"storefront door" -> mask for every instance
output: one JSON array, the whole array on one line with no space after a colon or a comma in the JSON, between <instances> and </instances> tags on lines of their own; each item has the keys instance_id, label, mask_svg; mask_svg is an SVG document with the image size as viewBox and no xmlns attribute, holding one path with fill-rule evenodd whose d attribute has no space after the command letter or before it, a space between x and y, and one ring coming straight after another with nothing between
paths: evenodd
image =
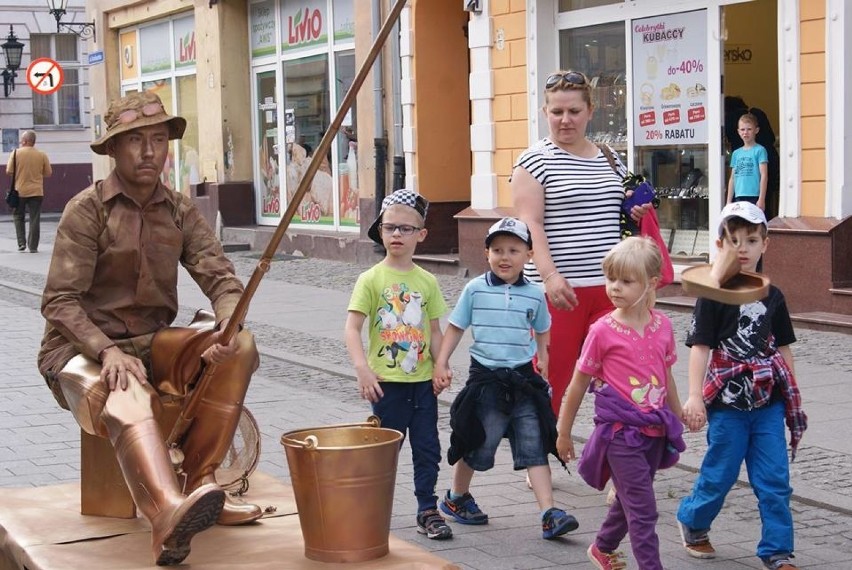
<instances>
[{"instance_id":1,"label":"storefront door","mask_svg":"<svg viewBox=\"0 0 852 570\"><path fill-rule=\"evenodd\" d=\"M281 159L279 153L280 146L278 134L278 111L275 67L269 68L255 68L254 73L255 126L254 131L257 135L256 143L257 147L254 178L258 183L260 194L258 219L274 222L280 218L282 211L282 205L280 172Z\"/></svg>"}]
</instances>

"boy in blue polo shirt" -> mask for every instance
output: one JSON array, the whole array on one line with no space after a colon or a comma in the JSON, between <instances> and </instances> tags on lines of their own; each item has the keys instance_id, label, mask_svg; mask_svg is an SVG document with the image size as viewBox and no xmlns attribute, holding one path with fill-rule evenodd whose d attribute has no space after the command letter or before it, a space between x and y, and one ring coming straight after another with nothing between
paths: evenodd
<instances>
[{"instance_id":1,"label":"boy in blue polo shirt","mask_svg":"<svg viewBox=\"0 0 852 570\"><path fill-rule=\"evenodd\" d=\"M433 383L438 391L448 387L452 379L449 359L468 327L472 329L471 363L467 385L457 396L451 408L451 441L447 461L454 466L452 487L438 507L448 518L462 524L478 525L487 524L488 516L480 510L469 489L475 471L486 471L493 467L497 448L505 433L510 440L515 470L526 469L541 512L543 538L551 539L578 528L577 519L554 506L548 453L555 454L556 420L550 405L549 386L539 373L546 375L547 368L550 319L542 287L527 280L523 275L523 266L532 256L532 243L528 227L516 218L504 218L491 226L485 241L490 270L467 284L449 318L449 323L435 365ZM531 363L537 352L539 372Z\"/></svg>"}]
</instances>

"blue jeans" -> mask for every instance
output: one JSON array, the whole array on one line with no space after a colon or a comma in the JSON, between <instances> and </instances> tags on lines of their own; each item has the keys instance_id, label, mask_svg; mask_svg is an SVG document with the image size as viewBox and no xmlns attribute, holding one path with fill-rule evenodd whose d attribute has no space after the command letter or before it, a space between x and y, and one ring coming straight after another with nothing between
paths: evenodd
<instances>
[{"instance_id":1,"label":"blue jeans","mask_svg":"<svg viewBox=\"0 0 852 570\"><path fill-rule=\"evenodd\" d=\"M792 491L789 480L789 468L784 421L784 401L777 401L764 407L747 412L726 408L708 408L708 447L691 495L681 501L677 514L678 520L695 531L709 529L722 507L727 494L737 479L742 461L746 463L749 481L757 498L762 525L761 539L757 547L757 557L764 558L777 554L792 555L794 548L793 522L789 504Z\"/></svg>"},{"instance_id":2,"label":"blue jeans","mask_svg":"<svg viewBox=\"0 0 852 570\"><path fill-rule=\"evenodd\" d=\"M496 384L486 384L480 386L476 404L476 414L482 424L485 434L485 440L481 446L465 455L464 460L467 465L476 471L487 471L493 467L497 449L504 436L508 437L513 455L514 469L519 470L532 466L547 465L548 461L542 439L538 415L532 399L516 390L510 413L503 412L498 401L499 391Z\"/></svg>"},{"instance_id":3,"label":"blue jeans","mask_svg":"<svg viewBox=\"0 0 852 570\"><path fill-rule=\"evenodd\" d=\"M381 419L381 427L399 430L403 435L408 437L412 451L415 493L418 503L418 512L437 508L437 497L435 493L441 457L441 452L437 424L438 417L437 398L433 392L432 381L413 382L415 383L383 382L380 385L384 395L378 402L373 404L373 413Z\"/></svg>"}]
</instances>

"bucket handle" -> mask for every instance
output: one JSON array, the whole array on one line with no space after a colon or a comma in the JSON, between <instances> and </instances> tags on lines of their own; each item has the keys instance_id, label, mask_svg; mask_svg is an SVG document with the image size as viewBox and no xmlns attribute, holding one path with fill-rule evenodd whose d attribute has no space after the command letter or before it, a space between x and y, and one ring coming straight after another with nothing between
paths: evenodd
<instances>
[{"instance_id":1,"label":"bucket handle","mask_svg":"<svg viewBox=\"0 0 852 570\"><path fill-rule=\"evenodd\" d=\"M316 449L319 445L318 438L314 435L308 435L304 441L288 438L285 433L281 438L281 445L292 444L299 445L306 449ZM364 427L372 427L377 428L381 426L381 421L379 417L375 415L370 415L365 422L338 424L325 427L328 428Z\"/></svg>"}]
</instances>

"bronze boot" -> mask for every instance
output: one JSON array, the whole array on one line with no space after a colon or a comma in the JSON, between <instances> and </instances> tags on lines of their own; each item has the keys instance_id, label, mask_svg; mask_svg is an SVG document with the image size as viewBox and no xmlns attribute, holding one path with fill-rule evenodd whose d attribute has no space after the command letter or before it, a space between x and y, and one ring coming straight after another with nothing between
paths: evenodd
<instances>
[{"instance_id":1,"label":"bronze boot","mask_svg":"<svg viewBox=\"0 0 852 570\"><path fill-rule=\"evenodd\" d=\"M192 490L203 485L215 483L215 473L229 450L241 416L244 400L252 374L259 365L258 355L253 336L249 331L244 330L237 334L238 350L234 357L217 365L209 386L196 411L195 418L181 445L184 456L183 469L186 474L186 490ZM217 522L223 525L238 525L250 523L260 518L264 512L256 505L227 499Z\"/></svg>"},{"instance_id":2,"label":"bronze boot","mask_svg":"<svg viewBox=\"0 0 852 570\"><path fill-rule=\"evenodd\" d=\"M184 454L183 468L187 475L186 490L191 490L216 483L215 472L229 449L242 411L242 405L231 405L212 402L205 398L199 406L196 418L181 447ZM251 523L262 517L264 511L257 505L233 499L226 496L224 506L216 522L221 525L233 526Z\"/></svg>"},{"instance_id":3,"label":"bronze boot","mask_svg":"<svg viewBox=\"0 0 852 570\"><path fill-rule=\"evenodd\" d=\"M225 498L223 490L215 485L200 485L186 497L180 493L176 477L162 436L155 419L149 418L130 425L115 425L119 423L105 419L123 475L136 505L152 526L152 552L158 566L175 565L180 563L190 554L190 541L195 534L212 526L221 512Z\"/></svg>"}]
</instances>

